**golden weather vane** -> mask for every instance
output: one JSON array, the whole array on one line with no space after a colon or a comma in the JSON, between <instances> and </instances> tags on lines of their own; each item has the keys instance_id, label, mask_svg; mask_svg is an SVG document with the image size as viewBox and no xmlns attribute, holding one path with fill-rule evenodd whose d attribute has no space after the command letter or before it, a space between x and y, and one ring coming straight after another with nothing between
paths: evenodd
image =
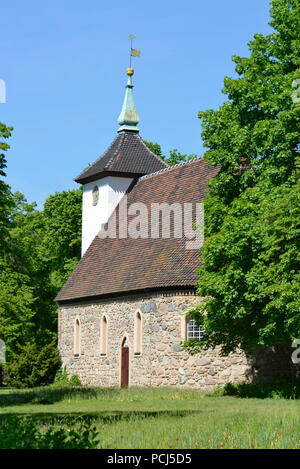
<instances>
[{"instance_id":1,"label":"golden weather vane","mask_svg":"<svg viewBox=\"0 0 300 469\"><path fill-rule=\"evenodd\" d=\"M133 38L134 40L134 35L131 34L129 37L130 37L131 43L130 61L130 69L131 67L131 57L140 57L140 51L139 51L135 49L133 49L132 44Z\"/></svg>"}]
</instances>

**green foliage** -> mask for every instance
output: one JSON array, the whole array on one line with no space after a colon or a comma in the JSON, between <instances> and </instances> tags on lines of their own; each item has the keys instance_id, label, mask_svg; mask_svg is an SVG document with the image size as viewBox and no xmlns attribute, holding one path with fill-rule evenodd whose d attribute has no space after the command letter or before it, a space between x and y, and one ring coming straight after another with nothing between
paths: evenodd
<instances>
[{"instance_id":1,"label":"green foliage","mask_svg":"<svg viewBox=\"0 0 300 469\"><path fill-rule=\"evenodd\" d=\"M80 386L82 385L80 380L78 376L79 375L73 374L75 375L72 375L69 381L70 386L75 387Z\"/></svg>"},{"instance_id":2,"label":"green foliage","mask_svg":"<svg viewBox=\"0 0 300 469\"><path fill-rule=\"evenodd\" d=\"M80 421L71 428L62 425L60 420L56 419L55 423L49 422L39 422L32 418L9 417L1 421L0 434L0 449L94 449L97 445L97 433L95 425L90 425L88 422Z\"/></svg>"},{"instance_id":3,"label":"green foliage","mask_svg":"<svg viewBox=\"0 0 300 469\"><path fill-rule=\"evenodd\" d=\"M35 279L48 277L48 282L52 283L52 288L57 291L63 284L80 257L81 237L81 208L82 190L65 191L51 195L46 199L43 211L37 211L35 203L29 205L23 195L18 192L14 193L14 208L11 214L14 226L11 232L11 240L13 247L13 254L17 257L18 261Z\"/></svg>"},{"instance_id":4,"label":"green foliage","mask_svg":"<svg viewBox=\"0 0 300 469\"><path fill-rule=\"evenodd\" d=\"M67 386L69 385L69 381L66 370L66 367L62 368L62 367L58 369L55 375L55 377L53 385L62 386Z\"/></svg>"},{"instance_id":5,"label":"green foliage","mask_svg":"<svg viewBox=\"0 0 300 469\"><path fill-rule=\"evenodd\" d=\"M191 355L194 355L200 352L204 346L202 338L200 342L198 339L189 339L182 342L181 341L181 346L182 348L187 350ZM192 310L192 313L195 314L197 313L197 309L196 308Z\"/></svg>"},{"instance_id":6,"label":"green foliage","mask_svg":"<svg viewBox=\"0 0 300 469\"><path fill-rule=\"evenodd\" d=\"M46 385L53 381L55 375L61 363L55 341L41 348L39 348L36 344L28 343L24 345L18 345L17 352L13 352L9 362L7 362L4 366L7 376L4 381L6 385L18 388L31 387Z\"/></svg>"},{"instance_id":7,"label":"green foliage","mask_svg":"<svg viewBox=\"0 0 300 469\"><path fill-rule=\"evenodd\" d=\"M176 149L174 149L169 151L169 156L167 156L163 157L164 161L170 166L173 166L177 164L186 162L196 158L198 156L195 154L182 154Z\"/></svg>"},{"instance_id":8,"label":"green foliage","mask_svg":"<svg viewBox=\"0 0 300 469\"><path fill-rule=\"evenodd\" d=\"M300 383L294 385L290 384L282 383L266 385L249 383L244 382L242 383L232 383L228 382L222 387L215 391L212 395L227 396L234 396L242 398L259 398L264 399L268 398L277 399L300 399Z\"/></svg>"},{"instance_id":9,"label":"green foliage","mask_svg":"<svg viewBox=\"0 0 300 469\"><path fill-rule=\"evenodd\" d=\"M10 226L10 220L9 216L13 204L12 199L10 188L2 179L0 179L0 208L1 206L0 215L0 254L4 254L3 253L7 247L7 237ZM5 172L6 164L5 152L10 148L6 141L11 135L12 127L8 127L4 124L0 122L0 178L7 176Z\"/></svg>"},{"instance_id":10,"label":"green foliage","mask_svg":"<svg viewBox=\"0 0 300 469\"><path fill-rule=\"evenodd\" d=\"M153 153L161 158L165 158L162 156L162 152L161 147L157 142L155 143L144 140L144 142Z\"/></svg>"},{"instance_id":11,"label":"green foliage","mask_svg":"<svg viewBox=\"0 0 300 469\"><path fill-rule=\"evenodd\" d=\"M57 308L53 301L55 297L80 259L81 251L81 215L82 193L81 189L77 189L51 195L46 199L41 217L42 226L41 233L41 243L38 249L38 267L33 270L37 288L36 295L38 299L38 328L37 333L39 337L38 341L43 341L46 337L45 331L49 331L49 340L54 331L56 337L57 323Z\"/></svg>"},{"instance_id":12,"label":"green foliage","mask_svg":"<svg viewBox=\"0 0 300 469\"><path fill-rule=\"evenodd\" d=\"M32 338L39 344L44 345L56 338L57 322L57 308L53 301L56 295L74 268L80 258L81 218L81 189L50 195L46 201L43 211L36 210L36 204L28 204L23 195L18 192L14 193L14 207L11 213L11 218L13 226L10 232L10 249L6 255L7 261L14 272L18 272L18 275L28 279L34 301L27 303L34 316L34 326Z\"/></svg>"},{"instance_id":13,"label":"green foliage","mask_svg":"<svg viewBox=\"0 0 300 469\"><path fill-rule=\"evenodd\" d=\"M62 368L59 368L55 376L54 382L52 386L61 387L61 386L65 387L69 386L72 387L77 386L81 386L81 382L77 374L72 375L70 379L69 379L66 371L66 367Z\"/></svg>"},{"instance_id":14,"label":"green foliage","mask_svg":"<svg viewBox=\"0 0 300 469\"><path fill-rule=\"evenodd\" d=\"M6 262L0 258L0 338L6 342L7 358L10 359L10 353L15 350L17 344L23 344L31 338L34 330L34 320L35 316L34 307L35 300L33 296L33 289L30 285L30 279L28 275L24 273L20 273L16 271Z\"/></svg>"},{"instance_id":15,"label":"green foliage","mask_svg":"<svg viewBox=\"0 0 300 469\"><path fill-rule=\"evenodd\" d=\"M169 152L169 156L163 155L162 153L161 146L157 143L149 142L144 140L144 142L152 152L156 154L158 156L170 166L173 166L177 164L189 161L197 157L197 155L193 154L182 154L176 149L170 150Z\"/></svg>"},{"instance_id":16,"label":"green foliage","mask_svg":"<svg viewBox=\"0 0 300 469\"><path fill-rule=\"evenodd\" d=\"M0 180L0 204L1 208L0 219L0 338L6 342L7 359L18 343L24 344L30 338L34 328L34 320L35 314L34 309L35 299L30 277L26 268L20 268L20 262L12 253L12 242L10 234L14 226L13 214L15 209L15 201L9 187L4 181ZM7 127L2 123L0 123L0 137L5 140L0 142L0 151L6 151L10 146L4 141L11 136L12 127ZM0 153L0 176L6 177L4 170L6 166L6 161L4 153Z\"/></svg>"},{"instance_id":17,"label":"green foliage","mask_svg":"<svg viewBox=\"0 0 300 469\"><path fill-rule=\"evenodd\" d=\"M223 91L229 98L217 111L210 110L199 113L203 128L202 136L208 150L204 157L211 164L220 168L218 175L211 181L205 202L205 241L202 249L203 265L199 270L198 294L205 298L192 313L199 323L205 325L206 337L197 347L222 346L222 352L227 354L239 346L249 353L258 345L270 345L279 342L291 343L292 339L300 337L299 294L299 185L297 181L297 167L299 144L300 114L291 97L292 89L291 85L299 70L299 0L272 0L271 5L271 25L276 30L266 37L257 33L249 44L250 58L233 57L238 78L225 78Z\"/></svg>"},{"instance_id":18,"label":"green foliage","mask_svg":"<svg viewBox=\"0 0 300 469\"><path fill-rule=\"evenodd\" d=\"M48 197L45 202L43 215L45 226L45 243L52 254L52 258L60 265L60 261L66 259L71 260L76 259L76 263L80 257L81 239L81 215L82 189L73 190L58 192Z\"/></svg>"}]
</instances>

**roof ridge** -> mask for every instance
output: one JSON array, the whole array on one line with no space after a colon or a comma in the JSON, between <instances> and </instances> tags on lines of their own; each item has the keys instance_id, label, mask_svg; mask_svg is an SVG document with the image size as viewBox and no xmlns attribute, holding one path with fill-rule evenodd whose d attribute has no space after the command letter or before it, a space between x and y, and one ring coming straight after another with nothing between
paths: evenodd
<instances>
[{"instance_id":1,"label":"roof ridge","mask_svg":"<svg viewBox=\"0 0 300 469\"><path fill-rule=\"evenodd\" d=\"M107 163L104 168L105 169L109 168L115 158L117 154L120 150L120 148L124 140L124 137L125 133L121 134L118 135L121 135L120 141L118 146L116 150L113 154L109 161Z\"/></svg>"},{"instance_id":2,"label":"roof ridge","mask_svg":"<svg viewBox=\"0 0 300 469\"><path fill-rule=\"evenodd\" d=\"M73 180L75 181L80 177L93 166L103 157L104 157L114 144L117 139L119 138L120 134L118 134L112 142L104 153L100 156L89 166L76 177Z\"/></svg>"},{"instance_id":3,"label":"roof ridge","mask_svg":"<svg viewBox=\"0 0 300 469\"><path fill-rule=\"evenodd\" d=\"M166 167L169 167L169 165L160 157L150 150L150 149L145 143L142 138L138 133L137 136L140 140L141 142L150 154L151 154L160 162L166 165Z\"/></svg>"},{"instance_id":4,"label":"roof ridge","mask_svg":"<svg viewBox=\"0 0 300 469\"><path fill-rule=\"evenodd\" d=\"M155 172L151 173L141 176L138 180L140 181L145 179L151 177L158 175L161 173L165 172L170 171L179 167L185 166L192 163L200 161L204 161L203 158L203 156L198 156L200 157L196 157L184 162L182 162L172 166L167 166L167 167Z\"/></svg>"}]
</instances>

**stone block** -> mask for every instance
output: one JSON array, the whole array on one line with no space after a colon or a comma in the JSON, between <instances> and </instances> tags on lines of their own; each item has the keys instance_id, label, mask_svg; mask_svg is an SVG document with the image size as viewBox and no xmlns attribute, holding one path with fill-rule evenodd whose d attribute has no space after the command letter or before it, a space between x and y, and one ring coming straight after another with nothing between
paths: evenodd
<instances>
[{"instance_id":1,"label":"stone block","mask_svg":"<svg viewBox=\"0 0 300 469\"><path fill-rule=\"evenodd\" d=\"M195 365L198 366L202 366L209 365L211 362L211 360L207 358L203 357L203 358L198 359L195 361Z\"/></svg>"},{"instance_id":2,"label":"stone block","mask_svg":"<svg viewBox=\"0 0 300 469\"><path fill-rule=\"evenodd\" d=\"M175 352L181 352L182 350L181 346L176 344L173 344L172 347L172 351Z\"/></svg>"}]
</instances>

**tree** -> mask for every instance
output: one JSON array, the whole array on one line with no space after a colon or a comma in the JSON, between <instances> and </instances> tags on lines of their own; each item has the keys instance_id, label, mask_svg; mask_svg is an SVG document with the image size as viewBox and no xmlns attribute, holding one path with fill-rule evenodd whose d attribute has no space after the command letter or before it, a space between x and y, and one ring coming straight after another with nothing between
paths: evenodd
<instances>
[{"instance_id":1,"label":"tree","mask_svg":"<svg viewBox=\"0 0 300 469\"><path fill-rule=\"evenodd\" d=\"M10 226L10 222L9 215L13 205L12 198L10 187L0 178L0 243L0 252L3 253L6 247L6 244L8 233ZM10 148L6 141L11 135L12 127L8 127L4 124L0 122L0 142L0 176L5 178L6 174L5 172L6 164L5 152Z\"/></svg>"},{"instance_id":2,"label":"tree","mask_svg":"<svg viewBox=\"0 0 300 469\"><path fill-rule=\"evenodd\" d=\"M48 197L45 202L43 214L45 239L44 243L52 257L52 266L56 273L56 278L55 283L58 289L60 289L79 260L81 253L81 217L82 195L82 187L80 189L58 192Z\"/></svg>"},{"instance_id":3,"label":"tree","mask_svg":"<svg viewBox=\"0 0 300 469\"><path fill-rule=\"evenodd\" d=\"M158 156L170 166L173 166L177 164L189 161L197 157L195 154L182 154L176 149L170 150L169 152L169 156L166 156L162 154L161 146L157 143L149 142L144 140L144 142L152 152Z\"/></svg>"},{"instance_id":4,"label":"tree","mask_svg":"<svg viewBox=\"0 0 300 469\"><path fill-rule=\"evenodd\" d=\"M11 354L15 351L18 344L24 344L33 338L35 313L34 307L35 299L33 295L33 289L30 284L30 277L26 274L15 271L6 261L0 258L0 339L4 340L6 347L7 359L11 359Z\"/></svg>"},{"instance_id":5,"label":"tree","mask_svg":"<svg viewBox=\"0 0 300 469\"><path fill-rule=\"evenodd\" d=\"M11 195L11 209L9 215L10 230L6 232L5 243L7 247L0 260L0 339L5 341L7 353L7 362L6 371L9 375L7 383L20 386L24 385L45 384L57 368L58 363L54 348L57 336L57 308L54 302L55 297L80 258L81 232L81 204L82 192L80 189L50 195L45 203L43 212L36 209L36 203L30 204L20 192ZM54 358L41 360L51 352ZM31 370L30 375L26 376L27 370Z\"/></svg>"},{"instance_id":6,"label":"tree","mask_svg":"<svg viewBox=\"0 0 300 469\"><path fill-rule=\"evenodd\" d=\"M30 283L30 278L24 270L15 269L12 261L10 232L13 227L12 214L15 206L15 202L9 186L8 186L4 180L0 180L0 205L1 209L0 214L0 339L5 341L7 356L9 357L18 343L24 343L29 337L33 329L34 311L31 309L35 301ZM8 127L4 124L0 122L0 137L3 139L0 144L0 176L5 177L6 160L4 152L10 148L6 141L11 135L12 127Z\"/></svg>"},{"instance_id":7,"label":"tree","mask_svg":"<svg viewBox=\"0 0 300 469\"><path fill-rule=\"evenodd\" d=\"M0 179L0 202L1 206L0 219L0 339L5 341L8 361L13 368L23 361L19 351L24 347L36 347L43 352L57 338L57 308L54 302L54 298L66 280L80 258L81 236L81 208L82 190L65 191L48 196L42 211L38 210L35 203L30 204L20 192L12 194L9 187L4 181ZM0 176L5 176L6 159L4 153L9 147L5 140L10 137L12 128L0 123L0 136L3 140L0 144Z\"/></svg>"},{"instance_id":8,"label":"tree","mask_svg":"<svg viewBox=\"0 0 300 469\"><path fill-rule=\"evenodd\" d=\"M218 175L211 181L205 202L205 242L201 251L203 264L199 270L198 294L205 298L192 313L199 323L203 323L207 334L202 346L220 346L225 354L239 347L250 353L255 347L280 343L291 343L292 339L300 337L299 279L297 257L299 250L299 186L297 182L297 169L300 121L299 110L291 99L292 83L299 72L300 43L299 38L299 0L272 0L271 5L271 23L275 31L266 36L257 33L249 44L250 58L233 57L237 78L225 77L223 91L229 98L217 111L211 110L198 113L202 121L204 144L209 148L204 157L206 161L220 169Z\"/></svg>"},{"instance_id":9,"label":"tree","mask_svg":"<svg viewBox=\"0 0 300 469\"><path fill-rule=\"evenodd\" d=\"M81 238L81 205L82 191L79 189L50 195L45 202L43 211L37 210L35 203L29 205L22 194L18 192L14 194L14 208L11 214L13 227L10 233L10 264L15 272L27 275L35 298L34 307L35 314L34 327L32 331L32 340L43 346L56 338L57 326L57 308L54 302L54 298L74 268L80 258Z\"/></svg>"},{"instance_id":10,"label":"tree","mask_svg":"<svg viewBox=\"0 0 300 469\"><path fill-rule=\"evenodd\" d=\"M34 343L27 343L24 345L19 345L16 352L13 353L11 362L6 363L5 368L7 375L5 382L8 386L20 388L46 385L54 381L55 374L60 369L61 362L56 344L54 341L41 348Z\"/></svg>"}]
</instances>

